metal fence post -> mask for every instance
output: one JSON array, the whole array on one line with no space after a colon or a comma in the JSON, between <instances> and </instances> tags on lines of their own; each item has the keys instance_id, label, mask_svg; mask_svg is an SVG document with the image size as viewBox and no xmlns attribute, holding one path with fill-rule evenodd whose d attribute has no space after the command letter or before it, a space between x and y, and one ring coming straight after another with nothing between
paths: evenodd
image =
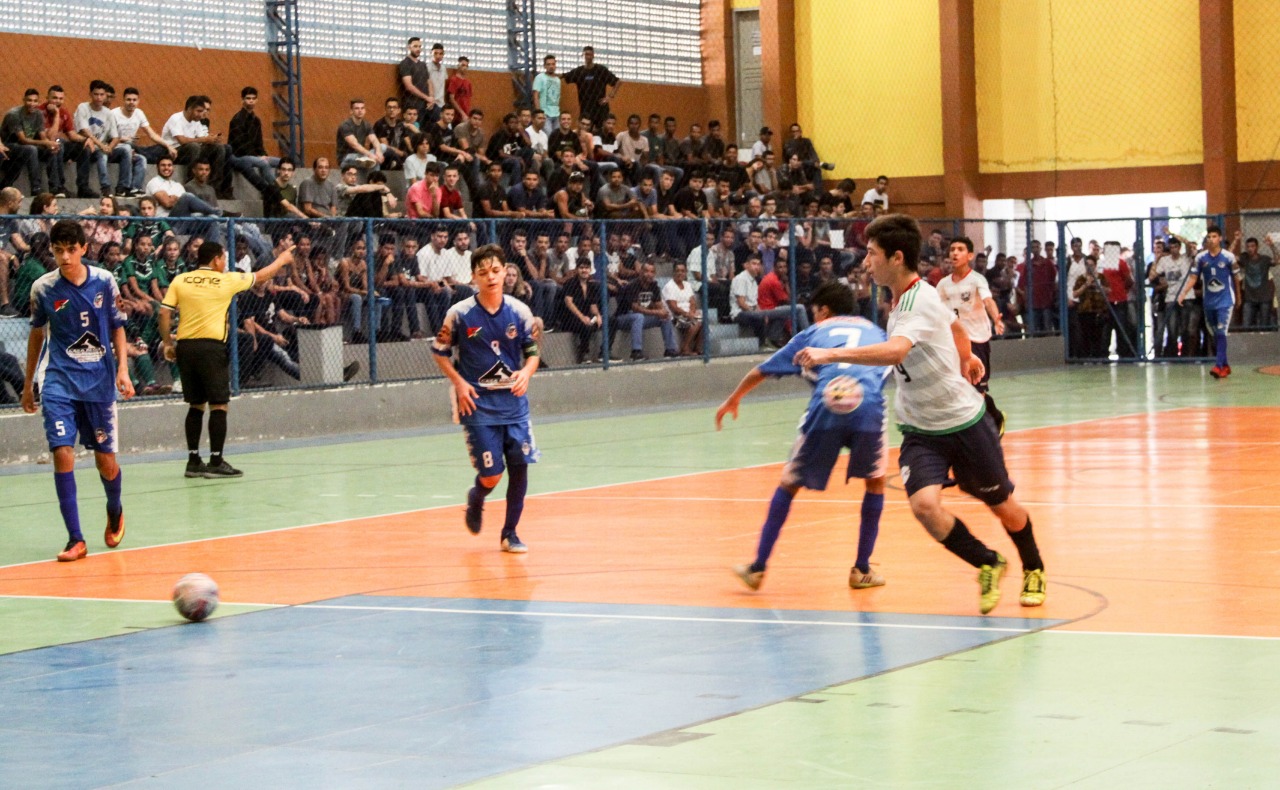
<instances>
[{"instance_id":1,"label":"metal fence post","mask_svg":"<svg viewBox=\"0 0 1280 790\"><path fill-rule=\"evenodd\" d=\"M238 301L234 296L230 302L228 316L229 372L232 395L238 396L240 392L240 370L238 320ZM227 270L235 270L235 227L236 223L234 219L227 219Z\"/></svg>"},{"instance_id":2,"label":"metal fence post","mask_svg":"<svg viewBox=\"0 0 1280 790\"><path fill-rule=\"evenodd\" d=\"M711 332L709 292L709 274L708 270L709 250L706 240L708 229L707 219L703 217L701 221L701 278L700 299L703 321L702 333L703 355L704 364L709 363L710 359ZM717 316L716 324L721 317Z\"/></svg>"},{"instance_id":3,"label":"metal fence post","mask_svg":"<svg viewBox=\"0 0 1280 790\"><path fill-rule=\"evenodd\" d=\"M1134 309L1135 335L1133 342L1134 359L1143 360L1147 359L1146 344L1146 315L1147 311L1146 286L1145 243L1143 224L1143 220L1139 219L1135 221L1136 233L1133 251L1132 272L1137 299Z\"/></svg>"},{"instance_id":4,"label":"metal fence post","mask_svg":"<svg viewBox=\"0 0 1280 790\"><path fill-rule=\"evenodd\" d=\"M1024 307L1027 318L1027 336L1034 336L1037 329L1036 311L1034 305L1034 276L1030 245L1033 239L1034 230L1032 220L1025 220L1024 257L1023 267L1026 274L1025 301ZM1020 281L1019 286L1023 286Z\"/></svg>"},{"instance_id":5,"label":"metal fence post","mask_svg":"<svg viewBox=\"0 0 1280 790\"><path fill-rule=\"evenodd\" d=\"M609 309L608 275L607 270L608 259L606 250L607 230L607 223L603 220L599 222L598 233L600 252L594 259L595 270L599 280L601 295L601 358L604 371L609 369L612 355L611 345L612 341L610 330L611 315Z\"/></svg>"},{"instance_id":6,"label":"metal fence post","mask_svg":"<svg viewBox=\"0 0 1280 790\"><path fill-rule=\"evenodd\" d=\"M799 330L797 294L797 285L796 230L796 219L788 222L788 276L789 302L792 334Z\"/></svg>"},{"instance_id":7,"label":"metal fence post","mask_svg":"<svg viewBox=\"0 0 1280 790\"><path fill-rule=\"evenodd\" d=\"M1062 221L1057 221L1057 260L1059 287L1059 319L1063 341L1063 350L1064 362L1070 360L1071 332L1069 317L1069 295L1071 286L1067 282L1068 273L1066 265L1066 223Z\"/></svg>"},{"instance_id":8,"label":"metal fence post","mask_svg":"<svg viewBox=\"0 0 1280 790\"><path fill-rule=\"evenodd\" d=\"M378 327L374 317L378 315L376 284L376 267L374 259L376 251L373 223L372 219L365 219L364 226L366 241L366 257L367 279L366 285L367 303L366 323L368 347L369 375L371 384L378 384L377 347Z\"/></svg>"}]
</instances>

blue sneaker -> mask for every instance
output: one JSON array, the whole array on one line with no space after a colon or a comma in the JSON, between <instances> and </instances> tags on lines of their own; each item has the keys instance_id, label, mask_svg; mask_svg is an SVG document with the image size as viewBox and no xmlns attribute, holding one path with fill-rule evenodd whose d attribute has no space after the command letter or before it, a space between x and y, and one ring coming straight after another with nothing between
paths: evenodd
<instances>
[{"instance_id":1,"label":"blue sneaker","mask_svg":"<svg viewBox=\"0 0 1280 790\"><path fill-rule=\"evenodd\" d=\"M528 548L514 532L503 537L501 541L501 550L508 553L521 554L528 552Z\"/></svg>"}]
</instances>

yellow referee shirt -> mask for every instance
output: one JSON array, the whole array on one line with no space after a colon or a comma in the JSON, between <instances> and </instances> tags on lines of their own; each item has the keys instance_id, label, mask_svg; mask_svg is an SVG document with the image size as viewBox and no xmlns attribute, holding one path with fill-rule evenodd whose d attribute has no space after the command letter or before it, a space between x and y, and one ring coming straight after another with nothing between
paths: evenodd
<instances>
[{"instance_id":1,"label":"yellow referee shirt","mask_svg":"<svg viewBox=\"0 0 1280 790\"><path fill-rule=\"evenodd\" d=\"M208 268L201 268L177 276L171 283L162 302L164 306L181 311L177 334L178 340L210 339L225 342L228 335L228 314L231 301L238 293L248 290L254 283L254 274L235 271L218 272Z\"/></svg>"}]
</instances>

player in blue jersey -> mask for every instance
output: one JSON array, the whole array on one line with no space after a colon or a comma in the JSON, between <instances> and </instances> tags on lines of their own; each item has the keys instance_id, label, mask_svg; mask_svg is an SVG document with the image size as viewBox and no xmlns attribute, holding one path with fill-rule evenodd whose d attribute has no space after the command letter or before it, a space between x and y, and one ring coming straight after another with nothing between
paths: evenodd
<instances>
[{"instance_id":1,"label":"player in blue jersey","mask_svg":"<svg viewBox=\"0 0 1280 790\"><path fill-rule=\"evenodd\" d=\"M1226 378L1231 372L1227 356L1228 328L1235 305L1239 300L1236 257L1221 246L1222 235L1219 227L1212 225L1207 228L1205 248L1196 258L1190 270L1185 284L1177 298L1179 307L1198 281L1203 280L1203 309L1205 322L1213 330L1216 348L1216 363L1209 373L1218 379Z\"/></svg>"},{"instance_id":2,"label":"player in blue jersey","mask_svg":"<svg viewBox=\"0 0 1280 790\"><path fill-rule=\"evenodd\" d=\"M120 544L125 532L121 493L122 474L115 456L117 448L116 394L128 400L134 393L128 370L125 326L126 318L118 306L119 293L112 273L83 263L87 240L81 224L63 219L52 227L49 238L58 268L36 280L30 294L31 325L21 407L28 413L36 412L35 387L39 384L45 431L53 458L56 494L69 538L57 561L68 562L82 559L88 554L80 527L74 474L76 437L84 447L92 449L107 499L107 524L103 540L110 549Z\"/></svg>"},{"instance_id":3,"label":"player in blue jersey","mask_svg":"<svg viewBox=\"0 0 1280 790\"><path fill-rule=\"evenodd\" d=\"M527 306L502 292L507 269L503 252L497 244L478 248L472 255L472 278L478 294L450 307L433 343L435 363L452 382L471 460L477 472L474 486L468 491L465 524L472 535L481 532L484 500L499 482L505 469L508 474L506 519L501 533L501 547L504 552L525 553L528 549L516 533L528 485L528 465L537 461L540 455L532 432L526 395L530 379L540 363L534 333L534 316ZM452 359L456 348L457 362Z\"/></svg>"},{"instance_id":4,"label":"player in blue jersey","mask_svg":"<svg viewBox=\"0 0 1280 790\"><path fill-rule=\"evenodd\" d=\"M883 506L887 453L882 385L889 368L836 363L805 369L793 364L794 355L804 347L843 348L884 342L886 336L878 326L853 315L855 305L851 289L834 281L818 288L811 297L815 323L746 375L716 412L716 426L719 431L727 414L737 419L740 400L767 378L800 374L815 387L780 483L773 496L761 533L755 562L734 567L735 574L752 590L760 588L771 552L788 515L794 497L801 488L824 491L842 448L851 450L845 479L857 477L865 480L857 558L850 571L849 585L856 590L886 584L883 576L871 570L869 562L876 538Z\"/></svg>"}]
</instances>

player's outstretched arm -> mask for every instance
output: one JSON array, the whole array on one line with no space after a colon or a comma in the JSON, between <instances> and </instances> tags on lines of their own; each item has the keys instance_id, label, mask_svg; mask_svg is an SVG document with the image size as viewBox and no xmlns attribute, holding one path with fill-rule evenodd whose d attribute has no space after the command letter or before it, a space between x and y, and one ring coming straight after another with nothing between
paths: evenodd
<instances>
[{"instance_id":1,"label":"player's outstretched arm","mask_svg":"<svg viewBox=\"0 0 1280 790\"><path fill-rule=\"evenodd\" d=\"M124 327L120 326L113 331L112 342L117 362L117 371L116 388L123 400L127 400L134 396L135 392L128 369L128 345Z\"/></svg>"},{"instance_id":2,"label":"player's outstretched arm","mask_svg":"<svg viewBox=\"0 0 1280 790\"><path fill-rule=\"evenodd\" d=\"M741 399L766 379L765 375L757 368L752 368L743 378L732 393L721 405L717 410L715 420L717 431L721 430L724 417L729 414L736 422Z\"/></svg>"},{"instance_id":3,"label":"player's outstretched arm","mask_svg":"<svg viewBox=\"0 0 1280 790\"><path fill-rule=\"evenodd\" d=\"M912 341L905 337L895 336L885 342L858 347L829 349L810 347L802 349L795 355L794 362L799 367L810 367L833 363L846 363L876 366L896 366L904 361L913 346Z\"/></svg>"},{"instance_id":4,"label":"player's outstretched arm","mask_svg":"<svg viewBox=\"0 0 1280 790\"><path fill-rule=\"evenodd\" d=\"M292 262L295 245L292 245L284 251L270 264L254 273L255 283L263 283L272 279L281 267Z\"/></svg>"},{"instance_id":5,"label":"player's outstretched arm","mask_svg":"<svg viewBox=\"0 0 1280 790\"><path fill-rule=\"evenodd\" d=\"M24 378L23 391L21 397L21 404L24 411L29 414L35 413L36 409L34 397L34 376L39 360L40 351L42 350L45 332L43 327L33 327L29 332L27 361Z\"/></svg>"}]
</instances>

